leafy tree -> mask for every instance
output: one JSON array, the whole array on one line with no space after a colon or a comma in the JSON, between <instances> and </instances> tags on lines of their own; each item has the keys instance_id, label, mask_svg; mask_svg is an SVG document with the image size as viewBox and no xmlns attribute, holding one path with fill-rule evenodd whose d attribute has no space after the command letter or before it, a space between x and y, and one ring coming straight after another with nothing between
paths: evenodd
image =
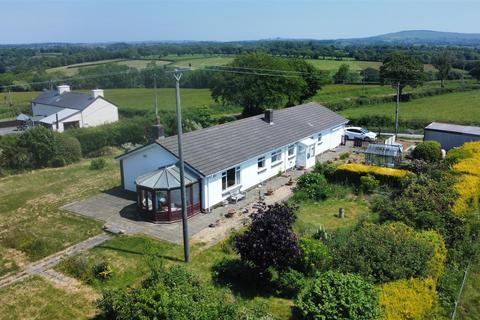
<instances>
[{"instance_id":1,"label":"leafy tree","mask_svg":"<svg viewBox=\"0 0 480 320\"><path fill-rule=\"evenodd\" d=\"M357 273L377 283L381 283L406 278L427 276L429 263L434 254L434 248L432 244L418 235L413 228L409 227L402 223L393 223L384 225L366 224L354 230L337 234L329 244L334 266L340 271Z\"/></svg>"},{"instance_id":2,"label":"leafy tree","mask_svg":"<svg viewBox=\"0 0 480 320\"><path fill-rule=\"evenodd\" d=\"M313 281L309 282L303 290L299 294L295 302L296 307L299 309L304 319L315 319L342 320L346 319L359 320L372 320L380 318L379 298L379 294L375 286L364 280L359 276L351 274L345 274L329 271L321 275Z\"/></svg>"},{"instance_id":3,"label":"leafy tree","mask_svg":"<svg viewBox=\"0 0 480 320\"><path fill-rule=\"evenodd\" d=\"M447 80L450 72L452 68L452 57L449 52L445 50L441 53L436 55L432 61L432 65L438 70L438 76L441 81L441 87L444 88L444 84L445 80Z\"/></svg>"},{"instance_id":4,"label":"leafy tree","mask_svg":"<svg viewBox=\"0 0 480 320\"><path fill-rule=\"evenodd\" d=\"M402 95L403 89L407 86L415 87L423 83L424 71L424 65L411 56L397 52L393 52L387 56L380 68L380 76L382 83L390 84L395 88L399 82L400 86L400 98Z\"/></svg>"},{"instance_id":5,"label":"leafy tree","mask_svg":"<svg viewBox=\"0 0 480 320\"><path fill-rule=\"evenodd\" d=\"M362 73L363 77L363 81L367 83L376 83L380 81L380 72L376 69L369 67L365 69L364 69Z\"/></svg>"},{"instance_id":6,"label":"leafy tree","mask_svg":"<svg viewBox=\"0 0 480 320\"><path fill-rule=\"evenodd\" d=\"M320 78L312 67L307 62L293 61L260 53L241 54L231 63L223 68L233 72L218 73L212 83L212 97L217 101L243 106L243 116L259 114L267 107L278 107L287 106L302 102L315 94L320 87Z\"/></svg>"},{"instance_id":7,"label":"leafy tree","mask_svg":"<svg viewBox=\"0 0 480 320\"><path fill-rule=\"evenodd\" d=\"M42 126L37 126L27 130L19 136L17 147L25 150L30 154L29 158L31 159L31 166L34 168L39 168L46 167L54 154L55 150L55 137L53 131Z\"/></svg>"},{"instance_id":8,"label":"leafy tree","mask_svg":"<svg viewBox=\"0 0 480 320\"><path fill-rule=\"evenodd\" d=\"M472 69L470 70L469 74L474 78L480 81L480 62L476 62L476 63Z\"/></svg>"},{"instance_id":9,"label":"leafy tree","mask_svg":"<svg viewBox=\"0 0 480 320\"><path fill-rule=\"evenodd\" d=\"M342 64L337 71L334 76L334 83L339 84L345 83L347 82L347 78L350 71L350 66L346 64Z\"/></svg>"},{"instance_id":10,"label":"leafy tree","mask_svg":"<svg viewBox=\"0 0 480 320\"><path fill-rule=\"evenodd\" d=\"M332 258L331 257L328 250L328 247L320 241L315 239L307 238L302 238L299 242L299 248L301 252L301 267L304 272L308 274L314 274L315 272L319 272L327 270L331 263Z\"/></svg>"},{"instance_id":11,"label":"leafy tree","mask_svg":"<svg viewBox=\"0 0 480 320\"><path fill-rule=\"evenodd\" d=\"M297 208L284 204L276 204L271 206L263 213L258 213L253 216L253 220L251 225L245 233L238 235L235 239L235 246L236 250L240 255L242 260L252 263L261 270L266 271L270 266L281 271L293 266L297 263L300 255L297 236L292 230L292 225L296 218L295 213Z\"/></svg>"}]
</instances>

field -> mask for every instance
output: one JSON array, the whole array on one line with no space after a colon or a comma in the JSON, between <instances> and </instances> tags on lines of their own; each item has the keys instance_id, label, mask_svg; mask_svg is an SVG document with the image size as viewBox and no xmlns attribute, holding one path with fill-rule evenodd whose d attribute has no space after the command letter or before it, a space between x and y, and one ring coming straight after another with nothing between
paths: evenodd
<instances>
[{"instance_id":1,"label":"field","mask_svg":"<svg viewBox=\"0 0 480 320\"><path fill-rule=\"evenodd\" d=\"M480 92L479 90L465 92L448 94L444 95L422 98L400 104L400 119L413 120L411 119L431 121L435 121L480 124ZM340 113L348 118L357 118L367 115L375 115L386 116L394 118L395 110L395 103L386 103L376 105L364 106L345 110Z\"/></svg>"},{"instance_id":2,"label":"field","mask_svg":"<svg viewBox=\"0 0 480 320\"><path fill-rule=\"evenodd\" d=\"M67 76L74 76L78 73L80 68L87 68L109 63L112 63L121 65L125 65L129 67L135 68L139 70L145 69L149 63L155 61L158 67L159 66L172 63L170 61L160 60L155 60L141 59L137 60L115 59L110 59L108 60L104 60L74 64L66 66L58 67L47 69L47 73L60 72L64 73L66 77Z\"/></svg>"},{"instance_id":3,"label":"field","mask_svg":"<svg viewBox=\"0 0 480 320\"><path fill-rule=\"evenodd\" d=\"M109 156L107 167L101 171L89 170L90 160L84 160L76 164L63 168L38 170L27 173L9 176L0 179L0 276L10 271L16 270L21 266L29 262L37 260L99 233L101 229L101 224L93 220L70 214L59 208L63 205L101 191L106 190L118 185L119 177L118 164Z\"/></svg>"}]
</instances>

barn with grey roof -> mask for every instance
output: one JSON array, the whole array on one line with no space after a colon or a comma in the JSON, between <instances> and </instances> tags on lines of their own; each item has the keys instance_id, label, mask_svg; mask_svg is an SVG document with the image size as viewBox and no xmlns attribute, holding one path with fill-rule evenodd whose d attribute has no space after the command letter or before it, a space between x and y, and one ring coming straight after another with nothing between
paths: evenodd
<instances>
[{"instance_id":1,"label":"barn with grey roof","mask_svg":"<svg viewBox=\"0 0 480 320\"><path fill-rule=\"evenodd\" d=\"M267 110L264 114L190 132L183 134L183 150L184 160L189 173L189 180L185 182L187 186L187 211L191 216L201 209L206 210L230 199L238 199L238 195L277 175L278 173L296 169L305 169L314 166L317 156L340 145L344 134L344 128L348 120L317 103L309 103L279 110ZM177 136L166 137L160 136L149 144L117 158L120 162L122 182L122 186L129 191L137 192L139 212L147 219L158 222L168 220L175 215L170 211L181 206L178 196L169 192L167 197L163 191L145 182L154 180L165 167L171 170L178 164L178 151Z\"/></svg>"}]
</instances>

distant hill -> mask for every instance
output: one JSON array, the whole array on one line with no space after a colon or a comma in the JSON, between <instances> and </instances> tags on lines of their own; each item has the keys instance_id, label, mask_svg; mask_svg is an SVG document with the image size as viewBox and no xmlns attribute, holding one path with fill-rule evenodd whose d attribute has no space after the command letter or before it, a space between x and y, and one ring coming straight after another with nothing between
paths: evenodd
<instances>
[{"instance_id":1,"label":"distant hill","mask_svg":"<svg viewBox=\"0 0 480 320\"><path fill-rule=\"evenodd\" d=\"M397 44L420 45L424 44L431 45L457 45L476 46L480 46L480 33L466 33L444 32L425 30L409 30L369 37L352 39L341 39L336 42L343 42L361 44Z\"/></svg>"}]
</instances>

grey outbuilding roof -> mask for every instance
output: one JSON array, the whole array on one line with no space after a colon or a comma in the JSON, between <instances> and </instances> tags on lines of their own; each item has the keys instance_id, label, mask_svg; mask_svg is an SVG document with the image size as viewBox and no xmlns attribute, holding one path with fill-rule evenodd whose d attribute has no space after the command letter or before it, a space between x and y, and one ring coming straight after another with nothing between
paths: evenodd
<instances>
[{"instance_id":1,"label":"grey outbuilding roof","mask_svg":"<svg viewBox=\"0 0 480 320\"><path fill-rule=\"evenodd\" d=\"M88 94L77 92L64 92L60 94L55 90L48 90L44 91L31 101L35 103L53 106L64 108L76 109L77 110L82 110L89 106L95 99L94 97Z\"/></svg>"},{"instance_id":2,"label":"grey outbuilding roof","mask_svg":"<svg viewBox=\"0 0 480 320\"><path fill-rule=\"evenodd\" d=\"M453 124L445 123L433 122L426 127L425 126L425 130L429 130L445 132L455 133L457 134L476 135L480 136L480 127L474 126L469 126Z\"/></svg>"},{"instance_id":3,"label":"grey outbuilding roof","mask_svg":"<svg viewBox=\"0 0 480 320\"><path fill-rule=\"evenodd\" d=\"M186 163L205 176L227 169L248 160L289 144L294 143L304 138L324 130L335 128L348 122L348 120L327 108L313 102L307 104L273 111L273 123L267 123L262 115L255 116L211 127L190 132L183 135L183 154ZM177 157L177 135L155 141Z\"/></svg>"},{"instance_id":4,"label":"grey outbuilding roof","mask_svg":"<svg viewBox=\"0 0 480 320\"><path fill-rule=\"evenodd\" d=\"M146 187L152 189L175 189L180 188L180 172L179 168L175 165L172 166L164 167L157 170L138 177L135 179L135 183L140 186ZM188 185L196 182L199 180L186 168L184 177L185 185Z\"/></svg>"}]
</instances>

